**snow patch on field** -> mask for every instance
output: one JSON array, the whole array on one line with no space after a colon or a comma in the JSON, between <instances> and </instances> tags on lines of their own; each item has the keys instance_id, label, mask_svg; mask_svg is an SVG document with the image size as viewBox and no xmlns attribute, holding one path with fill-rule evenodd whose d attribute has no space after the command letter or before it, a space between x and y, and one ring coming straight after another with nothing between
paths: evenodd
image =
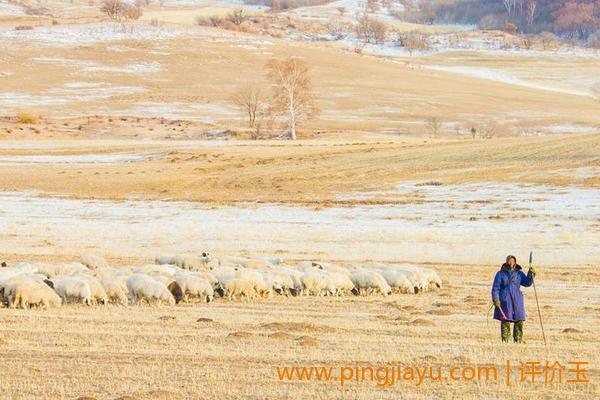
<instances>
[{"instance_id":1,"label":"snow patch on field","mask_svg":"<svg viewBox=\"0 0 600 400\"><path fill-rule=\"evenodd\" d=\"M37 63L67 66L72 66L80 68L80 72L85 73L103 72L104 73L118 73L139 74L160 72L162 68L161 64L157 62L141 62L129 64L122 66L109 66L101 64L91 60L71 59L56 57L43 56L33 58L32 60Z\"/></svg>"},{"instance_id":2,"label":"snow patch on field","mask_svg":"<svg viewBox=\"0 0 600 400\"><path fill-rule=\"evenodd\" d=\"M9 39L27 41L36 41L48 46L57 47L64 47L101 42L106 42L124 40L155 40L168 39L180 36L186 33L184 30L170 27L154 27L149 24L141 22L131 22L126 24L112 23L95 23L76 25L63 25L43 27L38 27L34 29L21 31L11 30L0 32L0 39Z\"/></svg>"},{"instance_id":3,"label":"snow patch on field","mask_svg":"<svg viewBox=\"0 0 600 400\"><path fill-rule=\"evenodd\" d=\"M536 83L529 81L523 80L502 70L496 69L475 67L457 66L439 66L435 65L425 67L433 70L452 73L474 77L482 79L505 83L531 88L570 94L581 96L591 96L590 92L579 91L577 90L561 88L545 84Z\"/></svg>"},{"instance_id":4,"label":"snow patch on field","mask_svg":"<svg viewBox=\"0 0 600 400\"><path fill-rule=\"evenodd\" d=\"M14 155L0 156L0 163L19 164L108 164L139 162L151 159L159 158L161 154L134 154L112 153L106 154L87 154L65 155Z\"/></svg>"},{"instance_id":5,"label":"snow patch on field","mask_svg":"<svg viewBox=\"0 0 600 400\"><path fill-rule=\"evenodd\" d=\"M20 7L16 5L8 3L8 2L4 0L0 1L0 16L12 16L25 15L24 10Z\"/></svg>"},{"instance_id":6,"label":"snow patch on field","mask_svg":"<svg viewBox=\"0 0 600 400\"><path fill-rule=\"evenodd\" d=\"M104 99L119 95L124 95L143 92L145 88L134 86L113 86L103 83L69 82L60 87L53 88L46 91L41 94L34 94L23 92L0 92L0 107L11 109L17 109L22 107L39 106L46 106L61 105L79 102L85 102Z\"/></svg>"},{"instance_id":7,"label":"snow patch on field","mask_svg":"<svg viewBox=\"0 0 600 400\"><path fill-rule=\"evenodd\" d=\"M182 119L200 121L208 123L216 123L215 118L232 118L238 115L240 112L229 104L223 103L216 103L202 104L175 102L169 103L147 102L141 102L128 109L110 111L115 115L131 115L172 119Z\"/></svg>"},{"instance_id":8,"label":"snow patch on field","mask_svg":"<svg viewBox=\"0 0 600 400\"><path fill-rule=\"evenodd\" d=\"M41 197L31 193L0 193L0 232L11 232L0 240L0 252L31 254L49 252L71 254L90 248L111 255L146 257L165 251L181 253L209 248L214 252L234 252L246 250L252 253L271 253L282 248L291 255L313 258L326 253L330 258L403 262L482 263L498 264L507 253L523 257L531 250L535 252L536 262L542 265L574 265L600 262L597 246L600 240L600 190L569 187L499 184L482 184L427 186L415 182L400 184L386 194L392 198L410 200L387 206L334 207L321 210L270 204L257 206L252 204L218 208L182 201L124 201L120 202ZM345 197L366 198L375 194L354 194ZM47 240L54 246L43 245ZM387 193L377 193L378 198Z\"/></svg>"},{"instance_id":9,"label":"snow patch on field","mask_svg":"<svg viewBox=\"0 0 600 400\"><path fill-rule=\"evenodd\" d=\"M559 125L546 126L542 128L549 133L593 133L600 131L597 127L583 125L567 124L563 124Z\"/></svg>"}]
</instances>

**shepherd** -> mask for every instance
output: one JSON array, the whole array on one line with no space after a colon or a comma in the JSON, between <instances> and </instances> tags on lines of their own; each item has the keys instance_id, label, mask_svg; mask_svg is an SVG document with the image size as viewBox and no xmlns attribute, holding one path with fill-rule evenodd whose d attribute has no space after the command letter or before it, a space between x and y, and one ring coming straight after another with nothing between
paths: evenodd
<instances>
[{"instance_id":1,"label":"shepherd","mask_svg":"<svg viewBox=\"0 0 600 400\"><path fill-rule=\"evenodd\" d=\"M518 264L515 256L509 255L499 271L496 273L491 291L493 304L495 306L494 319L499 320L501 329L501 338L504 343L510 341L511 323L514 323L513 332L513 339L515 343L523 343L523 336L524 322L526 318L524 300L523 294L519 286L530 287L533 283L536 273L534 266L530 266L527 275L522 271L522 267Z\"/></svg>"}]
</instances>

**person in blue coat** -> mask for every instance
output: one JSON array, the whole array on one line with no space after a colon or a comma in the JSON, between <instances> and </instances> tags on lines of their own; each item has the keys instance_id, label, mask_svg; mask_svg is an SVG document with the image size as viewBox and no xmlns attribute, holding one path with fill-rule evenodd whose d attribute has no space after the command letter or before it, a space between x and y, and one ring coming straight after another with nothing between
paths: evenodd
<instances>
[{"instance_id":1,"label":"person in blue coat","mask_svg":"<svg viewBox=\"0 0 600 400\"><path fill-rule=\"evenodd\" d=\"M524 322L526 319L524 298L519 286L527 287L532 286L535 275L535 269L531 266L527 274L524 273L521 266L517 264L516 257L509 255L499 271L496 273L492 287L492 300L495 307L494 319L501 321L501 337L503 342L508 342L510 339L511 323L514 323L513 334L513 340L517 343L523 343L523 334Z\"/></svg>"}]
</instances>

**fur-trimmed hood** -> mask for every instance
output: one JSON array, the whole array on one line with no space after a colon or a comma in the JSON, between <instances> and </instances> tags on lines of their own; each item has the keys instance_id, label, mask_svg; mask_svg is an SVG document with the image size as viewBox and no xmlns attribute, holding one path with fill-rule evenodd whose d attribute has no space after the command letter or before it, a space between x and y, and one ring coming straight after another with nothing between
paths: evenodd
<instances>
[{"instance_id":1,"label":"fur-trimmed hood","mask_svg":"<svg viewBox=\"0 0 600 400\"><path fill-rule=\"evenodd\" d=\"M510 272L511 269L508 263L504 263L501 267L500 270L506 272ZM515 270L519 271L522 270L522 267L518 264L515 265Z\"/></svg>"}]
</instances>

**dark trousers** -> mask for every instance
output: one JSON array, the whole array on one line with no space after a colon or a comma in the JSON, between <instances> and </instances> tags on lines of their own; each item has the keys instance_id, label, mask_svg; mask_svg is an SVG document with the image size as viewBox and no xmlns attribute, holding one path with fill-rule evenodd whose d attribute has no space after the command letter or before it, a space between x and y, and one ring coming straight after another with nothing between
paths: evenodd
<instances>
[{"instance_id":1,"label":"dark trousers","mask_svg":"<svg viewBox=\"0 0 600 400\"><path fill-rule=\"evenodd\" d=\"M515 343L523 343L523 337L524 321L515 321L513 331L513 339ZM509 342L510 340L511 326L510 328L511 321L501 321L501 337L503 342Z\"/></svg>"}]
</instances>

